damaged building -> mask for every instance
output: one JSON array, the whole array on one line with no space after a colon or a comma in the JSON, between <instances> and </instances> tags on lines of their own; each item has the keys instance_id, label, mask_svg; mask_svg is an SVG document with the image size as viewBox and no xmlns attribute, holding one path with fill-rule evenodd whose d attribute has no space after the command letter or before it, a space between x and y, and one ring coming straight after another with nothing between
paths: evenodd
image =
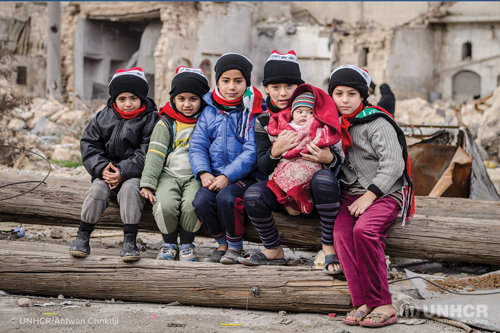
<instances>
[{"instance_id":1,"label":"damaged building","mask_svg":"<svg viewBox=\"0 0 500 333\"><path fill-rule=\"evenodd\" d=\"M62 97L66 102L85 101L108 98L107 85L112 74L119 68L143 67L150 83L150 95L160 104L167 102L170 83L177 67L182 65L202 68L214 87L214 62L225 52L238 52L246 55L255 63L251 82L261 89L262 69L267 58L273 49L283 53L293 49L297 53L304 81L326 89L329 74L335 66L350 63L366 68L376 84L389 83L398 100L419 97L426 99L452 99L463 101L486 96L499 85L500 75L500 2L241 2L69 2L61 4L61 41ZM47 4L43 2L1 2L0 34L9 39L9 50L15 54L16 83L22 92L37 97L45 97L47 21Z\"/></svg>"}]
</instances>

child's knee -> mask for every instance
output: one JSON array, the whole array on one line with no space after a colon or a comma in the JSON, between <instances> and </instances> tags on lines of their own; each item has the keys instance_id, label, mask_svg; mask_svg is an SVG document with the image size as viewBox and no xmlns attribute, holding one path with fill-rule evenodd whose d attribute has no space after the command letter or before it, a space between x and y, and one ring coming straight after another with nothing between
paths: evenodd
<instances>
[{"instance_id":1,"label":"child's knee","mask_svg":"<svg viewBox=\"0 0 500 333\"><path fill-rule=\"evenodd\" d=\"M96 179L87 193L91 198L98 200L106 200L109 196L110 194L110 190L108 184L102 180Z\"/></svg>"}]
</instances>

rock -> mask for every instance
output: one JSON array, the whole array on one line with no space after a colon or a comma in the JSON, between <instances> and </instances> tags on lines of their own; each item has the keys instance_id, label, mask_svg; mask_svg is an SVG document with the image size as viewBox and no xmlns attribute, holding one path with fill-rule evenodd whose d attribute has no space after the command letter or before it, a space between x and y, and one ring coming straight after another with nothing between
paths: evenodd
<instances>
[{"instance_id":1,"label":"rock","mask_svg":"<svg viewBox=\"0 0 500 333\"><path fill-rule=\"evenodd\" d=\"M61 140L61 143L64 144L78 144L79 146L79 140L76 139L72 137L68 136L64 136Z\"/></svg>"},{"instance_id":2,"label":"rock","mask_svg":"<svg viewBox=\"0 0 500 333\"><path fill-rule=\"evenodd\" d=\"M280 311L279 310L279 315L282 316L286 316L287 312L286 314L286 311L282 311L284 310Z\"/></svg>"},{"instance_id":3,"label":"rock","mask_svg":"<svg viewBox=\"0 0 500 333\"><path fill-rule=\"evenodd\" d=\"M32 301L28 298L20 298L18 301L18 306L21 307L28 307L32 306Z\"/></svg>"},{"instance_id":4,"label":"rock","mask_svg":"<svg viewBox=\"0 0 500 333\"><path fill-rule=\"evenodd\" d=\"M500 140L500 136L497 132L500 127L500 87L497 87L492 97L492 106L485 111L482 118L478 131L478 139L482 146L487 152L491 158L496 158L499 154Z\"/></svg>"},{"instance_id":5,"label":"rock","mask_svg":"<svg viewBox=\"0 0 500 333\"><path fill-rule=\"evenodd\" d=\"M77 124L81 122L81 121L87 113L86 111L80 110L74 110L76 111L71 111L63 113L61 116L56 122L59 125L66 126L70 126L72 127Z\"/></svg>"},{"instance_id":6,"label":"rock","mask_svg":"<svg viewBox=\"0 0 500 333\"><path fill-rule=\"evenodd\" d=\"M32 131L33 134L50 135L55 135L53 134L59 135L63 133L61 132L64 132L63 128L62 128L55 123L49 120L44 116L42 115L38 120Z\"/></svg>"},{"instance_id":7,"label":"rock","mask_svg":"<svg viewBox=\"0 0 500 333\"><path fill-rule=\"evenodd\" d=\"M62 239L64 235L63 228L61 227L52 227L50 234L50 237L54 239Z\"/></svg>"},{"instance_id":8,"label":"rock","mask_svg":"<svg viewBox=\"0 0 500 333\"><path fill-rule=\"evenodd\" d=\"M65 299L65 297L61 294L59 294L58 297L58 299Z\"/></svg>"},{"instance_id":9,"label":"rock","mask_svg":"<svg viewBox=\"0 0 500 333\"><path fill-rule=\"evenodd\" d=\"M80 147L79 144L74 144L68 143L70 144L65 144L55 145L54 150L52 154L52 159L55 160L65 160L69 161L78 162L82 160L81 155Z\"/></svg>"},{"instance_id":10,"label":"rock","mask_svg":"<svg viewBox=\"0 0 500 333\"><path fill-rule=\"evenodd\" d=\"M49 97L49 99L38 98L34 98L31 106L30 111L33 112L33 117L28 124L29 128L34 128L42 116L47 118L58 112L68 108L53 98Z\"/></svg>"},{"instance_id":11,"label":"rock","mask_svg":"<svg viewBox=\"0 0 500 333\"><path fill-rule=\"evenodd\" d=\"M24 121L20 119L16 118L12 118L9 122L7 126L7 129L18 131L24 128L26 125Z\"/></svg>"}]
</instances>

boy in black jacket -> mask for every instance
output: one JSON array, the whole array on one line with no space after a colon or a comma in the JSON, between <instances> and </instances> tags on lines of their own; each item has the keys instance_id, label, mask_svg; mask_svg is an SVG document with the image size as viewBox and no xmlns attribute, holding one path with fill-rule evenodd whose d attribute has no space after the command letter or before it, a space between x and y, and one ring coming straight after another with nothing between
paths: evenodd
<instances>
[{"instance_id":1,"label":"boy in black jacket","mask_svg":"<svg viewBox=\"0 0 500 333\"><path fill-rule=\"evenodd\" d=\"M108 105L93 118L87 127L81 139L81 149L83 164L92 177L92 187L85 193L81 216L81 223L77 234L77 238L69 249L71 255L75 257L86 257L90 252L89 237L101 215L109 205L108 197L116 194L120 208L120 213L124 226L124 234L123 247L120 255L124 261L134 261L140 259L140 253L136 245L136 238L138 231L138 225L145 202L144 198L140 194L139 184L152 131L158 116L156 105L152 99L147 96L149 88L144 73L141 68L136 67L129 70L119 69L112 78L109 84L109 92L111 97L108 101Z\"/></svg>"}]
</instances>

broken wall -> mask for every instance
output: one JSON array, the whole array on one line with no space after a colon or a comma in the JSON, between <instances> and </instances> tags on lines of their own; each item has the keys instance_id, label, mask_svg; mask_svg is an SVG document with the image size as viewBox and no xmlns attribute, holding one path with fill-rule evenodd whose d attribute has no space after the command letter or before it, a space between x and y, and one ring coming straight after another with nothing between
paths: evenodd
<instances>
[{"instance_id":1,"label":"broken wall","mask_svg":"<svg viewBox=\"0 0 500 333\"><path fill-rule=\"evenodd\" d=\"M0 2L0 37L9 39L9 49L14 55L15 61L10 65L14 73L13 82L23 95L41 96L45 96L46 69L45 52L47 33L47 4L40 2Z\"/></svg>"},{"instance_id":2,"label":"broken wall","mask_svg":"<svg viewBox=\"0 0 500 333\"><path fill-rule=\"evenodd\" d=\"M386 66L387 83L389 84L397 99L405 99L419 97L427 100L427 93L433 90L434 58L434 44L433 31L425 26L418 26L416 27L399 27L394 30L394 35L391 49L386 58Z\"/></svg>"},{"instance_id":3,"label":"broken wall","mask_svg":"<svg viewBox=\"0 0 500 333\"><path fill-rule=\"evenodd\" d=\"M344 2L326 1L322 2L310 1L305 1L301 2L292 2L292 11L295 12L301 10L306 9L322 24L332 22L332 19L342 20L348 25L352 27L368 22L372 22L379 27L392 27L402 24L427 11L429 4L428 2L410 1L403 2L397 1L372 1Z\"/></svg>"},{"instance_id":4,"label":"broken wall","mask_svg":"<svg viewBox=\"0 0 500 333\"><path fill-rule=\"evenodd\" d=\"M460 101L471 100L478 92L481 98L490 93L498 86L500 71L500 17L498 17L496 22L467 22L447 23L443 29L441 40L436 40L440 47L436 55L436 90L442 92L443 98L448 99L453 98ZM480 87L470 87L470 89L460 89L456 83L460 84L460 75L464 74L471 71L474 74L468 76L464 75L465 80L471 80L475 74L480 77L478 79ZM463 53L464 43L471 43L472 56L463 58Z\"/></svg>"}]
</instances>

